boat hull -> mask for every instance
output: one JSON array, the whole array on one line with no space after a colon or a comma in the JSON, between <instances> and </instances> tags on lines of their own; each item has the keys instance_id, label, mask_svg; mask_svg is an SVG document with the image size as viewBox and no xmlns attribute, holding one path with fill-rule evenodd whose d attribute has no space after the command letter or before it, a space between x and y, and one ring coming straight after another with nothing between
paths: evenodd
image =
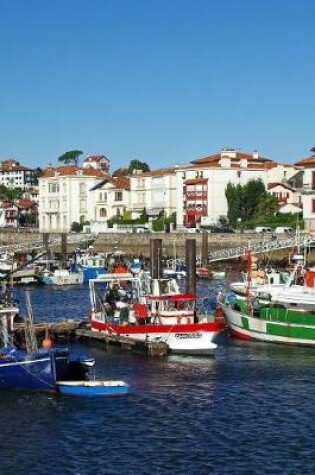
<instances>
[{"instance_id":1,"label":"boat hull","mask_svg":"<svg viewBox=\"0 0 315 475\"><path fill-rule=\"evenodd\" d=\"M229 330L235 336L241 339L261 341L265 342L297 345L310 346L315 346L315 326L313 322L308 323L304 321L300 323L297 322L285 321L275 319L265 319L253 316L250 316L223 305L222 307L224 311Z\"/></svg>"},{"instance_id":2,"label":"boat hull","mask_svg":"<svg viewBox=\"0 0 315 475\"><path fill-rule=\"evenodd\" d=\"M71 381L59 381L57 384L58 391L62 394L70 396L89 397L120 396L125 395L129 393L129 386L125 382L121 381L99 381L79 381L75 382Z\"/></svg>"},{"instance_id":3,"label":"boat hull","mask_svg":"<svg viewBox=\"0 0 315 475\"><path fill-rule=\"evenodd\" d=\"M68 354L55 355L54 353L48 353L44 355L29 355L13 357L9 355L0 357L0 389L24 389L31 390L52 391L56 391L56 377L66 376L68 369Z\"/></svg>"},{"instance_id":4,"label":"boat hull","mask_svg":"<svg viewBox=\"0 0 315 475\"><path fill-rule=\"evenodd\" d=\"M0 353L0 389L13 389L34 390L56 392L56 380L72 378L80 378L85 377L88 371L88 364L85 366L84 359L77 354L72 355L69 351L69 349L61 349L41 350L37 353L29 354L23 351L14 349ZM87 358L87 363L91 360Z\"/></svg>"},{"instance_id":5,"label":"boat hull","mask_svg":"<svg viewBox=\"0 0 315 475\"><path fill-rule=\"evenodd\" d=\"M157 341L162 341L166 343L172 353L194 355L209 355L213 354L218 345L214 341L218 334L222 331L225 326L225 322L214 322L186 324L164 325L157 324L129 325L112 325L102 322L93 321L91 328L96 331L101 331L107 333L137 340L150 342Z\"/></svg>"}]
</instances>

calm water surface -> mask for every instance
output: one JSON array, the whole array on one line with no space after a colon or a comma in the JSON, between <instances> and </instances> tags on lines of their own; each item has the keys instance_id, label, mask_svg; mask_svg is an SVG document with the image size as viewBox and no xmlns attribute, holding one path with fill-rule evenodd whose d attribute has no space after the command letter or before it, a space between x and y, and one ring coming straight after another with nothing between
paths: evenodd
<instances>
[{"instance_id":1,"label":"calm water surface","mask_svg":"<svg viewBox=\"0 0 315 475\"><path fill-rule=\"evenodd\" d=\"M77 399L69 397L27 393L2 392L0 400L1 419L0 473L25 474L107 474L201 474L315 474L315 438L313 425L315 376L315 350L264 344L236 343L223 334L215 358L198 358L174 356L158 359L95 349L90 351L96 359L97 378L123 379L131 385L132 391L128 397L105 399ZM84 316L88 305L87 287L65 291L55 291L39 288L32 292L33 309L36 319L45 314L54 318L66 316ZM209 284L203 284L202 292L209 291Z\"/></svg>"}]
</instances>

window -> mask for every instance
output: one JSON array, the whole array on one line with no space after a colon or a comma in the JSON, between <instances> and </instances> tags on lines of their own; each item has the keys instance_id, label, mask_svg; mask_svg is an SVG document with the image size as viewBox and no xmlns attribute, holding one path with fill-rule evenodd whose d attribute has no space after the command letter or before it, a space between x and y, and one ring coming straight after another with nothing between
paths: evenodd
<instances>
[{"instance_id":1,"label":"window","mask_svg":"<svg viewBox=\"0 0 315 475\"><path fill-rule=\"evenodd\" d=\"M115 197L114 201L116 202L118 201L122 201L122 193L121 191L117 191L116 193L115 191Z\"/></svg>"},{"instance_id":2,"label":"window","mask_svg":"<svg viewBox=\"0 0 315 475\"><path fill-rule=\"evenodd\" d=\"M315 199L313 199L312 202L312 213L315 213Z\"/></svg>"},{"instance_id":3,"label":"window","mask_svg":"<svg viewBox=\"0 0 315 475\"><path fill-rule=\"evenodd\" d=\"M59 184L55 183L49 183L48 186L49 193L55 193L59 192Z\"/></svg>"},{"instance_id":4,"label":"window","mask_svg":"<svg viewBox=\"0 0 315 475\"><path fill-rule=\"evenodd\" d=\"M99 214L101 218L103 218L107 217L107 212L106 208L100 208L100 210Z\"/></svg>"}]
</instances>

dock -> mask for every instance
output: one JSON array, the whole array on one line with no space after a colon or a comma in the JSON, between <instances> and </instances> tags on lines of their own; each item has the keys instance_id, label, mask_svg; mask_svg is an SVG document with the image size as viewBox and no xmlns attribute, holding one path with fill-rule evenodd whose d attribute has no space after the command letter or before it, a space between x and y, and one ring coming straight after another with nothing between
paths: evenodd
<instances>
[{"instance_id":1,"label":"dock","mask_svg":"<svg viewBox=\"0 0 315 475\"><path fill-rule=\"evenodd\" d=\"M35 323L34 327L38 341L42 341L48 333L55 343L72 343L79 342L91 347L99 347L107 350L110 345L118 347L122 350L153 357L160 357L169 354L169 347L165 342L159 341L154 342L137 340L132 338L122 336L115 334L107 334L103 332L92 331L86 321L62 321L54 323ZM17 344L24 345L24 323L15 324L14 334Z\"/></svg>"}]
</instances>

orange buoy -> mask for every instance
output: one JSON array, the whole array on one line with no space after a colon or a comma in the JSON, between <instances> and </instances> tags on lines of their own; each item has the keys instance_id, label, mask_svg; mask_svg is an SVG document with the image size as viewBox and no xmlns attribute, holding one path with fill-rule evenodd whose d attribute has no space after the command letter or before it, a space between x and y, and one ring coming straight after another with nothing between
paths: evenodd
<instances>
[{"instance_id":1,"label":"orange buoy","mask_svg":"<svg viewBox=\"0 0 315 475\"><path fill-rule=\"evenodd\" d=\"M42 344L43 348L48 350L52 348L53 344L52 340L50 338L46 337L43 341Z\"/></svg>"}]
</instances>

